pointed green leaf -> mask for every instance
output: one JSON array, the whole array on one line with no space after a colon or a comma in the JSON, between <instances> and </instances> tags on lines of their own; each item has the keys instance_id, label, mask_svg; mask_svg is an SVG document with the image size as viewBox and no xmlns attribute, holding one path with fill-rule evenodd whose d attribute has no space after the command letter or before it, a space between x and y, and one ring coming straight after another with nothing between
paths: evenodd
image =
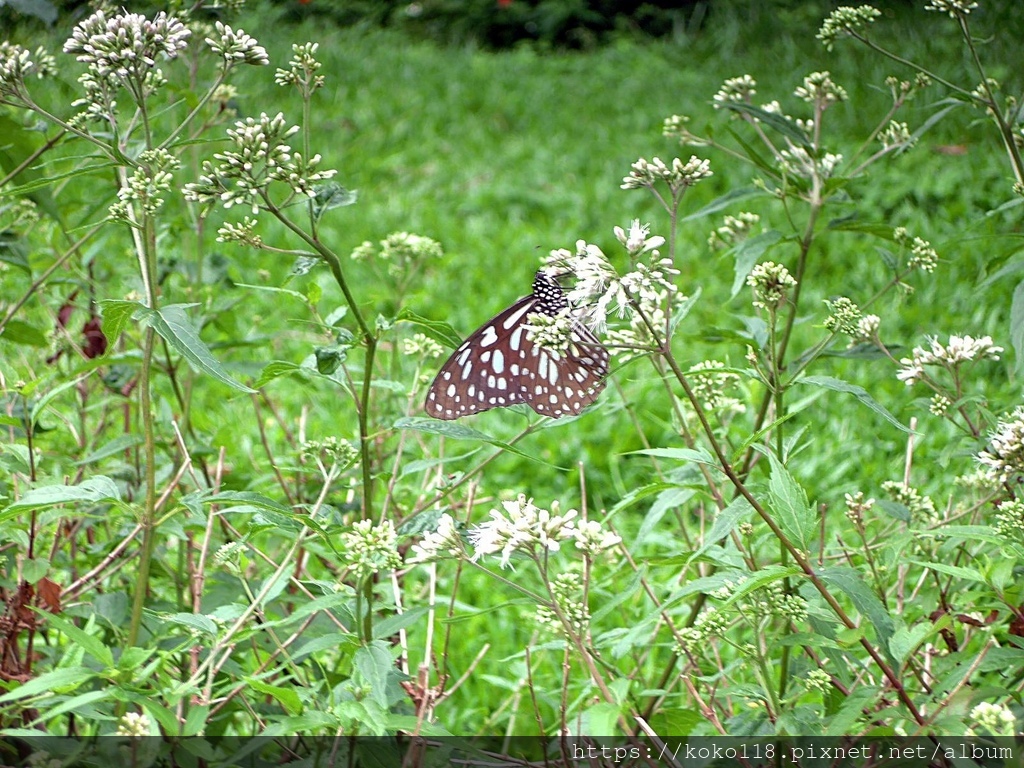
<instances>
[{"instance_id":1,"label":"pointed green leaf","mask_svg":"<svg viewBox=\"0 0 1024 768\"><path fill-rule=\"evenodd\" d=\"M48 624L63 634L76 646L83 650L106 668L114 668L114 660L112 652L102 641L98 636L92 635L83 629L57 615L47 615Z\"/></svg>"},{"instance_id":2,"label":"pointed green leaf","mask_svg":"<svg viewBox=\"0 0 1024 768\"><path fill-rule=\"evenodd\" d=\"M246 682L253 690L270 696L277 700L289 715L296 716L302 713L303 707L300 698L294 689L271 685L251 677L245 677Z\"/></svg>"},{"instance_id":3,"label":"pointed green leaf","mask_svg":"<svg viewBox=\"0 0 1024 768\"><path fill-rule=\"evenodd\" d=\"M680 223L701 219L718 213L732 206L735 202L754 197L762 197L769 194L764 190L753 187L745 187L743 188L735 189L717 198L696 211L679 219Z\"/></svg>"},{"instance_id":4,"label":"pointed green leaf","mask_svg":"<svg viewBox=\"0 0 1024 768\"><path fill-rule=\"evenodd\" d=\"M897 420L886 408L879 403L862 387L828 376L808 376L798 380L798 383L822 387L830 390L852 394L856 399L903 432L910 433L910 429Z\"/></svg>"},{"instance_id":5,"label":"pointed green leaf","mask_svg":"<svg viewBox=\"0 0 1024 768\"><path fill-rule=\"evenodd\" d=\"M393 427L397 429L412 429L423 432L440 435L456 439L461 439L481 441L523 458L543 464L547 463L527 454L511 445L490 436L482 432L452 421L443 421L430 418L416 417L402 417L394 422Z\"/></svg>"},{"instance_id":6,"label":"pointed green leaf","mask_svg":"<svg viewBox=\"0 0 1024 768\"><path fill-rule=\"evenodd\" d=\"M5 324L0 332L0 340L20 345L40 348L49 346L49 342L45 333L40 329L20 320L12 319Z\"/></svg>"},{"instance_id":7,"label":"pointed green leaf","mask_svg":"<svg viewBox=\"0 0 1024 768\"><path fill-rule=\"evenodd\" d=\"M744 240L729 250L734 260L734 276L730 294L730 298L735 297L745 284L746 279L754 266L766 251L782 239L782 234L775 230L770 230Z\"/></svg>"},{"instance_id":8,"label":"pointed green leaf","mask_svg":"<svg viewBox=\"0 0 1024 768\"><path fill-rule=\"evenodd\" d=\"M408 322L421 327L426 335L445 346L452 348L458 347L462 342L462 338L454 328L446 322L430 320L414 313L407 309L402 309L395 318L395 322Z\"/></svg>"},{"instance_id":9,"label":"pointed green leaf","mask_svg":"<svg viewBox=\"0 0 1024 768\"><path fill-rule=\"evenodd\" d=\"M725 509L718 512L711 529L704 537L703 543L690 557L690 562L698 558L714 545L731 533L742 519L752 513L753 509L745 498L737 496Z\"/></svg>"},{"instance_id":10,"label":"pointed green leaf","mask_svg":"<svg viewBox=\"0 0 1024 768\"><path fill-rule=\"evenodd\" d=\"M113 349L121 334L135 312L144 305L136 301L118 300L102 300L98 302L101 310L102 320L102 330L108 341L108 349Z\"/></svg>"},{"instance_id":11,"label":"pointed green leaf","mask_svg":"<svg viewBox=\"0 0 1024 768\"><path fill-rule=\"evenodd\" d=\"M151 328L180 353L194 370L205 373L227 385L242 392L251 393L255 391L237 381L228 374L212 354L200 337L196 328L184 311L187 305L169 305L157 310L141 306L134 315L135 319Z\"/></svg>"},{"instance_id":12,"label":"pointed green leaf","mask_svg":"<svg viewBox=\"0 0 1024 768\"><path fill-rule=\"evenodd\" d=\"M5 512L20 511L49 507L59 504L81 502L120 501L120 495L117 486L109 477L97 476L85 480L76 486L58 485L44 486L27 491L20 499L7 507Z\"/></svg>"},{"instance_id":13,"label":"pointed green leaf","mask_svg":"<svg viewBox=\"0 0 1024 768\"><path fill-rule=\"evenodd\" d=\"M895 631L895 623L875 593L870 589L856 570L847 566L837 566L819 572L820 578L827 584L837 588L847 595L857 610L871 622L881 645L891 661L895 662L888 645Z\"/></svg>"},{"instance_id":14,"label":"pointed green leaf","mask_svg":"<svg viewBox=\"0 0 1024 768\"><path fill-rule=\"evenodd\" d=\"M89 669L82 667L71 667L52 670L32 679L0 696L0 704L38 695L52 696L58 693L65 693L75 690L83 683L95 677L96 673Z\"/></svg>"},{"instance_id":15,"label":"pointed green leaf","mask_svg":"<svg viewBox=\"0 0 1024 768\"><path fill-rule=\"evenodd\" d=\"M796 481L781 462L774 455L770 454L771 474L769 485L770 505L783 531L800 550L810 551L810 543L814 535L816 520L816 516L807 499L805 491Z\"/></svg>"},{"instance_id":16,"label":"pointed green leaf","mask_svg":"<svg viewBox=\"0 0 1024 768\"><path fill-rule=\"evenodd\" d=\"M381 640L375 640L370 643L359 648L353 656L353 666L360 674L365 682L370 685L369 697L384 709L387 705L387 679L394 666L388 646Z\"/></svg>"}]
</instances>

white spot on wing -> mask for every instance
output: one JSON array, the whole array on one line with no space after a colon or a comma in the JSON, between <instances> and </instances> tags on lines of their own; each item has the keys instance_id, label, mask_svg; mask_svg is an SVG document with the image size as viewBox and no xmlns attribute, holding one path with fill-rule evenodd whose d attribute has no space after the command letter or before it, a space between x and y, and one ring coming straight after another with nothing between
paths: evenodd
<instances>
[{"instance_id":1,"label":"white spot on wing","mask_svg":"<svg viewBox=\"0 0 1024 768\"><path fill-rule=\"evenodd\" d=\"M534 305L532 302L527 303L516 312L507 317L502 324L506 330L511 329L526 313L532 309Z\"/></svg>"},{"instance_id":2,"label":"white spot on wing","mask_svg":"<svg viewBox=\"0 0 1024 768\"><path fill-rule=\"evenodd\" d=\"M510 336L509 341L510 348L517 351L521 349L521 343L524 330L521 326L514 330Z\"/></svg>"},{"instance_id":3,"label":"white spot on wing","mask_svg":"<svg viewBox=\"0 0 1024 768\"><path fill-rule=\"evenodd\" d=\"M480 346L488 346L496 342L498 337L495 328L492 326L488 326L483 332L480 337Z\"/></svg>"}]
</instances>

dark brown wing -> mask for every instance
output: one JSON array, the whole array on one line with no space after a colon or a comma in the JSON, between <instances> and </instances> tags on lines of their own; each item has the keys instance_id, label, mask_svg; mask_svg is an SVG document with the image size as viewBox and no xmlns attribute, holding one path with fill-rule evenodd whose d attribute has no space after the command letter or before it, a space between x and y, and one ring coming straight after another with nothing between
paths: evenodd
<instances>
[{"instance_id":1,"label":"dark brown wing","mask_svg":"<svg viewBox=\"0 0 1024 768\"><path fill-rule=\"evenodd\" d=\"M470 335L446 361L428 391L424 406L426 413L438 419L449 420L494 408L526 403L538 413L554 418L578 414L595 400L605 385L604 379L608 372L609 353L585 326L574 322L569 349L563 354L539 347L528 338L525 326L530 313L554 314L561 297L548 295L553 289L547 284L547 302L533 294L521 299Z\"/></svg>"},{"instance_id":2,"label":"dark brown wing","mask_svg":"<svg viewBox=\"0 0 1024 768\"><path fill-rule=\"evenodd\" d=\"M523 323L536 302L534 296L530 295L521 299L474 332L458 347L441 368L427 394L424 407L427 414L439 419L449 420L497 407L513 405L525 401L520 384L521 377L520 352L529 345Z\"/></svg>"}]
</instances>

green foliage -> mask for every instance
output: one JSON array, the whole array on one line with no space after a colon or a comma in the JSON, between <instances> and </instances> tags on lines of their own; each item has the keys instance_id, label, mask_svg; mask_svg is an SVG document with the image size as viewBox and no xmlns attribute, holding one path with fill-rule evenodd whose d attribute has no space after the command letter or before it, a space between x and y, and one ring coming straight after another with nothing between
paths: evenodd
<instances>
[{"instance_id":1,"label":"green foliage","mask_svg":"<svg viewBox=\"0 0 1024 768\"><path fill-rule=\"evenodd\" d=\"M804 23L747 52L749 30L724 26L713 37L544 55L531 46L497 54L417 43L393 31L332 31L255 14L219 28L187 16L191 40L166 19L148 28L124 12L103 20L138 38L162 74L143 66L108 77L110 60L52 65L33 39L1 48L0 246L3 442L0 446L0 584L6 609L0 723L4 733L206 736L622 732L642 718L661 735L1012 732L1021 721L1022 619L1024 423L1012 378L1020 356L1020 127L1012 83L976 90L989 65L1014 60L990 15L915 13L908 28L886 18L846 29L828 53ZM471 329L525 292L542 260L575 266L577 311L606 329L615 365L598 405L578 417L548 421L524 408L493 410L457 423L424 418L420 403L444 355ZM85 19L70 46L86 59L104 54L96 17ZM928 83L903 61L881 63L902 33L902 59L937 63Z\"/></svg>"}]
</instances>

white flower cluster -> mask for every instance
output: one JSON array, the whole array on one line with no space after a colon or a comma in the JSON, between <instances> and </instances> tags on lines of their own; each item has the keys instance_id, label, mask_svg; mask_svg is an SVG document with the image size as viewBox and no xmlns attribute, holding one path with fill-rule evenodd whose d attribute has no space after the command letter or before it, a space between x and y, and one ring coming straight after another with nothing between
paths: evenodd
<instances>
[{"instance_id":1,"label":"white flower cluster","mask_svg":"<svg viewBox=\"0 0 1024 768\"><path fill-rule=\"evenodd\" d=\"M725 215L722 224L709 235L708 242L709 247L715 250L727 248L745 240L750 235L754 228L760 221L760 215L750 212L741 212L736 215Z\"/></svg>"},{"instance_id":2,"label":"white flower cluster","mask_svg":"<svg viewBox=\"0 0 1024 768\"><path fill-rule=\"evenodd\" d=\"M419 544L415 544L411 547L412 557L407 561L411 563L422 563L436 560L445 557L461 558L466 554L464 545L454 520L450 514L445 513L440 516L436 531L426 532Z\"/></svg>"},{"instance_id":3,"label":"white flower cluster","mask_svg":"<svg viewBox=\"0 0 1024 768\"><path fill-rule=\"evenodd\" d=\"M836 103L847 100L847 91L833 81L828 71L812 73L804 78L803 85L795 88L794 95L809 103L817 104L823 109Z\"/></svg>"},{"instance_id":4,"label":"white flower cluster","mask_svg":"<svg viewBox=\"0 0 1024 768\"><path fill-rule=\"evenodd\" d=\"M825 301L830 313L824 324L825 328L832 333L843 333L853 336L857 336L859 332L859 323L861 319L861 312L859 308L853 301L846 297L838 297L834 299Z\"/></svg>"},{"instance_id":5,"label":"white flower cluster","mask_svg":"<svg viewBox=\"0 0 1024 768\"><path fill-rule=\"evenodd\" d=\"M293 151L285 141L299 130L297 126L287 127L282 113L272 117L263 112L258 119L250 117L235 123L235 127L226 131L234 146L232 150L215 154L216 164L205 160L199 181L185 186L183 190L186 199L208 205L219 201L226 209L238 204L250 205L254 214L258 212L260 202L270 182L279 181L289 186L295 194L311 197L316 195L313 184L334 177L336 170L315 170L321 159L319 153L308 159Z\"/></svg>"},{"instance_id":6,"label":"white flower cluster","mask_svg":"<svg viewBox=\"0 0 1024 768\"><path fill-rule=\"evenodd\" d=\"M925 376L925 366L938 365L952 371L966 362L985 359L998 360L1003 348L994 344L991 336L978 337L950 335L948 344L942 345L937 338L930 338L930 350L919 346L912 349L912 358L902 358L900 362L902 367L897 373L897 378L910 386L922 380Z\"/></svg>"},{"instance_id":7,"label":"white flower cluster","mask_svg":"<svg viewBox=\"0 0 1024 768\"><path fill-rule=\"evenodd\" d=\"M246 216L241 223L226 222L217 230L217 242L234 242L241 245L257 248L262 248L262 239L255 231L258 223L256 219Z\"/></svg>"},{"instance_id":8,"label":"white flower cluster","mask_svg":"<svg viewBox=\"0 0 1024 768\"><path fill-rule=\"evenodd\" d=\"M717 109L728 103L749 102L756 93L756 82L750 75L745 75L725 80L718 92L713 97L713 107Z\"/></svg>"},{"instance_id":9,"label":"white flower cluster","mask_svg":"<svg viewBox=\"0 0 1024 768\"><path fill-rule=\"evenodd\" d=\"M924 9L930 11L942 12L946 13L952 18L969 14L972 10L978 7L978 3L971 0L929 0Z\"/></svg>"},{"instance_id":10,"label":"white flower cluster","mask_svg":"<svg viewBox=\"0 0 1024 768\"><path fill-rule=\"evenodd\" d=\"M644 158L640 158L632 164L630 174L624 177L620 187L627 190L631 189L652 188L659 182L666 182L674 194L696 184L712 175L709 161L692 156L689 160L684 162L679 158L674 158L670 166L656 156L649 161Z\"/></svg>"},{"instance_id":11,"label":"white flower cluster","mask_svg":"<svg viewBox=\"0 0 1024 768\"><path fill-rule=\"evenodd\" d=\"M878 134L878 138L884 149L899 147L909 148L915 144L916 140L912 135L906 122L890 121L889 126Z\"/></svg>"},{"instance_id":12,"label":"white flower cluster","mask_svg":"<svg viewBox=\"0 0 1024 768\"><path fill-rule=\"evenodd\" d=\"M125 186L118 189L118 201L110 207L111 216L116 219L128 221L135 219L129 213L129 207L137 203L147 215L154 215L164 203L163 194L171 188L173 173L180 165L180 161L165 149L155 148L141 153L138 160L139 164Z\"/></svg>"},{"instance_id":13,"label":"white flower cluster","mask_svg":"<svg viewBox=\"0 0 1024 768\"><path fill-rule=\"evenodd\" d=\"M155 65L158 55L170 59L176 58L179 51L185 48L191 32L177 19L161 11L151 21L141 14L123 12L109 19L100 9L78 24L63 48L64 52L74 54L79 61L86 63L97 76L103 78L111 76L120 80L143 74Z\"/></svg>"},{"instance_id":14,"label":"white flower cluster","mask_svg":"<svg viewBox=\"0 0 1024 768\"><path fill-rule=\"evenodd\" d=\"M841 154L826 152L817 158L813 157L808 150L802 147L792 146L788 149L784 149L779 152L778 161L780 169L787 173L803 178L809 179L813 178L826 179L831 177L844 158Z\"/></svg>"},{"instance_id":15,"label":"white flower cluster","mask_svg":"<svg viewBox=\"0 0 1024 768\"><path fill-rule=\"evenodd\" d=\"M679 139L680 144L688 146L709 146L708 140L701 138L690 132L686 125L690 119L688 116L678 115L673 115L664 119L662 134L667 137Z\"/></svg>"},{"instance_id":16,"label":"white flower cluster","mask_svg":"<svg viewBox=\"0 0 1024 768\"><path fill-rule=\"evenodd\" d=\"M725 366L723 362L715 360L705 360L690 367L686 375L695 396L706 411L726 410L737 411L742 411L743 407L739 400L726 395L740 384L740 375L724 370Z\"/></svg>"},{"instance_id":17,"label":"white flower cluster","mask_svg":"<svg viewBox=\"0 0 1024 768\"><path fill-rule=\"evenodd\" d=\"M1008 419L1000 420L995 431L989 438L989 447L977 456L980 463L991 468L1001 483L1015 481L1024 474L1024 407L1018 406L1010 415Z\"/></svg>"},{"instance_id":18,"label":"white flower cluster","mask_svg":"<svg viewBox=\"0 0 1024 768\"><path fill-rule=\"evenodd\" d=\"M282 86L293 85L306 87L310 92L323 86L325 76L314 74L322 68L322 64L315 56L318 50L319 44L308 42L304 44L292 44L293 56L287 69L278 68L275 73L275 83Z\"/></svg>"},{"instance_id":19,"label":"white flower cluster","mask_svg":"<svg viewBox=\"0 0 1024 768\"><path fill-rule=\"evenodd\" d=\"M566 307L553 316L542 313L530 313L527 317L523 327L529 340L541 348L560 355L565 355L572 344L572 333L575 322L571 308Z\"/></svg>"},{"instance_id":20,"label":"white flower cluster","mask_svg":"<svg viewBox=\"0 0 1024 768\"><path fill-rule=\"evenodd\" d=\"M937 511L933 501L929 496L921 494L917 489L897 481L887 481L882 483L882 490L888 494L891 499L907 507L912 515L923 517L927 520L934 520L937 516Z\"/></svg>"},{"instance_id":21,"label":"white flower cluster","mask_svg":"<svg viewBox=\"0 0 1024 768\"><path fill-rule=\"evenodd\" d=\"M835 41L841 36L848 36L858 32L881 15L880 11L869 5L863 5L858 7L842 6L834 10L825 20L817 35L818 39L822 41L828 50L832 50Z\"/></svg>"},{"instance_id":22,"label":"white flower cluster","mask_svg":"<svg viewBox=\"0 0 1024 768\"><path fill-rule=\"evenodd\" d=\"M860 318L857 323L855 338L861 341L876 341L880 324L880 318L878 315L870 314Z\"/></svg>"},{"instance_id":23,"label":"white flower cluster","mask_svg":"<svg viewBox=\"0 0 1024 768\"><path fill-rule=\"evenodd\" d=\"M224 60L228 64L242 63L260 66L269 64L269 58L265 49L258 44L256 40L242 30L233 28L217 21L215 27L217 36L204 39L212 51Z\"/></svg>"},{"instance_id":24,"label":"white flower cluster","mask_svg":"<svg viewBox=\"0 0 1024 768\"><path fill-rule=\"evenodd\" d=\"M577 525L578 512L573 509L561 514L558 502L553 502L550 510L539 508L522 493L516 499L502 502L503 511L491 509L490 519L469 531L469 540L474 549L471 560L476 561L486 555L501 554L501 568L507 567L513 554L518 553L535 556L544 551L558 551L564 541L573 541L577 549L590 557L620 544L621 538L606 530L596 521L582 521ZM414 555L410 562L425 562L445 557L465 557L466 551L451 515L441 515L437 531L425 535L421 543L412 547Z\"/></svg>"},{"instance_id":25,"label":"white flower cluster","mask_svg":"<svg viewBox=\"0 0 1024 768\"><path fill-rule=\"evenodd\" d=\"M416 333L410 338L404 338L402 344L403 354L411 356L421 356L431 358L435 358L440 357L443 353L443 348L438 342L422 333Z\"/></svg>"},{"instance_id":26,"label":"white flower cluster","mask_svg":"<svg viewBox=\"0 0 1024 768\"><path fill-rule=\"evenodd\" d=\"M1024 502L1017 500L1005 501L999 505L995 517L997 534L1009 541L1024 545Z\"/></svg>"},{"instance_id":27,"label":"white flower cluster","mask_svg":"<svg viewBox=\"0 0 1024 768\"><path fill-rule=\"evenodd\" d=\"M151 721L144 713L127 712L120 718L116 732L117 736L141 737L150 735L151 727Z\"/></svg>"},{"instance_id":28,"label":"white flower cluster","mask_svg":"<svg viewBox=\"0 0 1024 768\"><path fill-rule=\"evenodd\" d=\"M397 568L401 565L401 558L397 550L397 534L392 521L386 520L375 527L371 520L363 520L354 524L351 531L342 533L340 539L348 566L361 576Z\"/></svg>"},{"instance_id":29,"label":"white flower cluster","mask_svg":"<svg viewBox=\"0 0 1024 768\"><path fill-rule=\"evenodd\" d=\"M864 515L872 509L875 503L875 498L865 499L863 492L858 491L854 494L848 493L845 494L845 501L846 509L844 513L847 518L855 524L862 524Z\"/></svg>"},{"instance_id":30,"label":"white flower cluster","mask_svg":"<svg viewBox=\"0 0 1024 768\"><path fill-rule=\"evenodd\" d=\"M989 702L981 702L972 709L970 714L972 721L972 730L981 728L996 736L1011 737L1015 735L1016 721L1015 717L1008 707Z\"/></svg>"},{"instance_id":31,"label":"white flower cluster","mask_svg":"<svg viewBox=\"0 0 1024 768\"><path fill-rule=\"evenodd\" d=\"M598 245L577 241L575 254L564 248L551 252L546 259L546 265L570 270L576 275L577 281L567 297L571 306L580 308L580 315L588 325L600 331L605 330L609 314L614 313L620 317L633 316L636 309L649 319L677 296L678 290L673 278L679 274L670 259L662 257L657 249L666 241L660 236L650 236L648 226L634 220L627 231L617 226L614 233L634 261L633 269L620 277Z\"/></svg>"},{"instance_id":32,"label":"white flower cluster","mask_svg":"<svg viewBox=\"0 0 1024 768\"><path fill-rule=\"evenodd\" d=\"M774 309L780 306L786 299L790 291L797 286L797 282L784 265L769 261L754 266L745 283L753 289L754 296L753 305L758 308L765 309Z\"/></svg>"},{"instance_id":33,"label":"white flower cluster","mask_svg":"<svg viewBox=\"0 0 1024 768\"><path fill-rule=\"evenodd\" d=\"M589 608L583 600L583 585L581 575L572 571L555 575L550 587L553 599L557 604L559 610L570 626L567 630L558 614L551 608L546 605L539 606L536 613L537 623L553 632L564 636L571 632L579 635L585 631L590 621Z\"/></svg>"}]
</instances>

